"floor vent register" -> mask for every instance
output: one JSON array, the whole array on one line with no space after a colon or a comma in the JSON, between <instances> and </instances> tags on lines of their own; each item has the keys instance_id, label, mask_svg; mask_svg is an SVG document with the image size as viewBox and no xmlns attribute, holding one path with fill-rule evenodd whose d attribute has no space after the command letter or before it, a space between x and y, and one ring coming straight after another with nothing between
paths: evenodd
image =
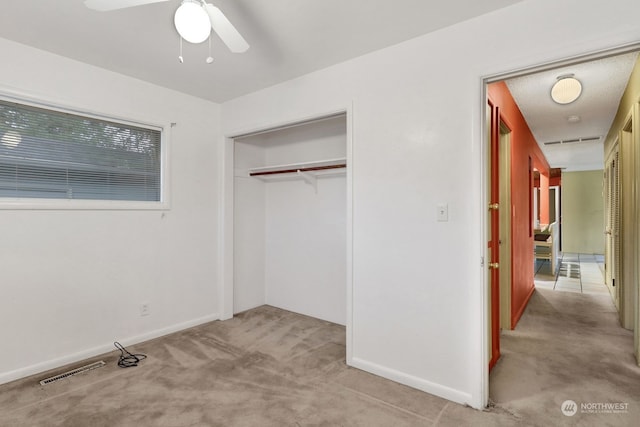
<instances>
[{"instance_id":1,"label":"floor vent register","mask_svg":"<svg viewBox=\"0 0 640 427\"><path fill-rule=\"evenodd\" d=\"M106 364L104 361L99 361L66 372L52 377L41 380L40 383L42 385L47 385L65 378L89 371L95 369L102 367Z\"/></svg>"}]
</instances>

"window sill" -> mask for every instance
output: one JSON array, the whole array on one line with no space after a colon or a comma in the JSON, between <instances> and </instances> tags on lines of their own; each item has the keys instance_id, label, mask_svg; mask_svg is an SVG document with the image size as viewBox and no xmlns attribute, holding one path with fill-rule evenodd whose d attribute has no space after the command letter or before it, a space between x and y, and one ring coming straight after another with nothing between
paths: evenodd
<instances>
[{"instance_id":1,"label":"window sill","mask_svg":"<svg viewBox=\"0 0 640 427\"><path fill-rule=\"evenodd\" d=\"M169 210L170 206L168 202L121 201L119 200L112 201L98 200L80 200L76 199L72 200L62 199L15 199L5 198L0 200L0 210L100 210L119 210L142 211L147 210L151 211L156 210Z\"/></svg>"}]
</instances>

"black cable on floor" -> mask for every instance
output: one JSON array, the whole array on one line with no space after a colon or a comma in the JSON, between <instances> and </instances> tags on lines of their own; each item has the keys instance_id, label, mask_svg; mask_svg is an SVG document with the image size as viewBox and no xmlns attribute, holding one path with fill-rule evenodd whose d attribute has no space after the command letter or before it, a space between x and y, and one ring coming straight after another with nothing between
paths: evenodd
<instances>
[{"instance_id":1,"label":"black cable on floor","mask_svg":"<svg viewBox=\"0 0 640 427\"><path fill-rule=\"evenodd\" d=\"M121 352L118 363L118 367L125 368L138 366L138 363L147 358L147 356L143 354L132 354L123 346L118 342L114 342L115 347Z\"/></svg>"}]
</instances>

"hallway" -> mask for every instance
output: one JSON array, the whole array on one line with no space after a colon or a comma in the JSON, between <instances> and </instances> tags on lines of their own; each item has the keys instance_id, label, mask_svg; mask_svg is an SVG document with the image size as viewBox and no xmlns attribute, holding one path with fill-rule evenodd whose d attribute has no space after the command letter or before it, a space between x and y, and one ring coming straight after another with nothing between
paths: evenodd
<instances>
[{"instance_id":1,"label":"hallway","mask_svg":"<svg viewBox=\"0 0 640 427\"><path fill-rule=\"evenodd\" d=\"M536 290L515 331L502 331L501 340L502 356L490 376L490 397L497 410L503 410L521 419L525 425L561 425L626 426L636 425L640 415L640 369L636 364L633 352L633 332L620 327L615 309L603 280L603 262L600 256L577 254L565 254L559 266L558 277L552 276L548 261L536 263ZM568 400L575 402L576 413L570 416L562 414L561 405Z\"/></svg>"}]
</instances>

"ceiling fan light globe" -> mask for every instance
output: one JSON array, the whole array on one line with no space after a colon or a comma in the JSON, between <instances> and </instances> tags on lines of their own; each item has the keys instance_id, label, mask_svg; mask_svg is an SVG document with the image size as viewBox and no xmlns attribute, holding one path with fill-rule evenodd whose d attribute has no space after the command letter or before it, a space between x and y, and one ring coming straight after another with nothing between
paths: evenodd
<instances>
[{"instance_id":1,"label":"ceiling fan light globe","mask_svg":"<svg viewBox=\"0 0 640 427\"><path fill-rule=\"evenodd\" d=\"M185 0L176 11L174 18L174 23L177 31L185 41L196 44L204 42L209 37L211 30L211 23L208 15L204 8L199 3L189 0Z\"/></svg>"}]
</instances>

